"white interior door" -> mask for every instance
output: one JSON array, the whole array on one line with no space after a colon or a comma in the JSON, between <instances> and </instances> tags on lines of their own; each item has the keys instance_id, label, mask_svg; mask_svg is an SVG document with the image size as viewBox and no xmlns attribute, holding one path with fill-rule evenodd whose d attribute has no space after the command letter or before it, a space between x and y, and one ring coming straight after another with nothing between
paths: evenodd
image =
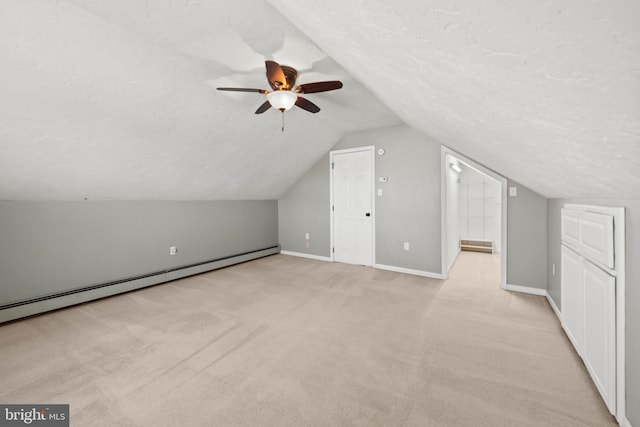
<instances>
[{"instance_id":1,"label":"white interior door","mask_svg":"<svg viewBox=\"0 0 640 427\"><path fill-rule=\"evenodd\" d=\"M373 266L373 152L370 148L363 151L332 152L332 202L333 224L333 253L335 261L369 266Z\"/></svg>"}]
</instances>

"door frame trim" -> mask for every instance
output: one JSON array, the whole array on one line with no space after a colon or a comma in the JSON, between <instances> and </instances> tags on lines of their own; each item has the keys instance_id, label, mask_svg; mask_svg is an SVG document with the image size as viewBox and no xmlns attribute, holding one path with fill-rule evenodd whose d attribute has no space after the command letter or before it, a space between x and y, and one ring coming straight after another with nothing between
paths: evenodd
<instances>
[{"instance_id":1,"label":"door frame trim","mask_svg":"<svg viewBox=\"0 0 640 427\"><path fill-rule=\"evenodd\" d=\"M507 289L507 269L508 243L507 227L508 199L507 195L508 189L508 180L504 177L489 169L469 158L443 145L441 147L441 248L441 265L443 276L448 277L449 267L447 264L447 226L446 222L447 214L447 183L446 174L448 169L447 160L447 156L451 156L474 168L480 172L499 182L501 186L501 278L500 285L502 289Z\"/></svg>"},{"instance_id":2,"label":"door frame trim","mask_svg":"<svg viewBox=\"0 0 640 427\"><path fill-rule=\"evenodd\" d=\"M371 251L371 267L376 266L376 220L375 197L375 166L376 162L375 151L375 145L366 146L344 149L330 151L328 168L329 166L330 183L329 187L330 195L329 211L330 221L330 245L329 249L330 257L330 261L335 262L334 247L334 214L332 207L334 204L333 196L334 190L334 181L332 165L334 162L334 156L337 155L358 152L370 152L371 156L371 211L372 216L371 229L371 240L372 244Z\"/></svg>"}]
</instances>

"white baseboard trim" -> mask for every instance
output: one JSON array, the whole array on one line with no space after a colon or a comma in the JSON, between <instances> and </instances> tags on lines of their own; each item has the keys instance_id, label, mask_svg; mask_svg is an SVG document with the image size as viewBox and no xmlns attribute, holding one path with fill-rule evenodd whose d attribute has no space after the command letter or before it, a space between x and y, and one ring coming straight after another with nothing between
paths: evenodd
<instances>
[{"instance_id":1,"label":"white baseboard trim","mask_svg":"<svg viewBox=\"0 0 640 427\"><path fill-rule=\"evenodd\" d=\"M404 268L380 264L375 264L374 268L402 273L420 276L425 277L438 279L443 280L447 278L442 274L418 270Z\"/></svg>"},{"instance_id":2,"label":"white baseboard trim","mask_svg":"<svg viewBox=\"0 0 640 427\"><path fill-rule=\"evenodd\" d=\"M632 426L626 415L624 416L622 416L621 419L618 419L620 426L621 427L632 427Z\"/></svg>"},{"instance_id":3,"label":"white baseboard trim","mask_svg":"<svg viewBox=\"0 0 640 427\"><path fill-rule=\"evenodd\" d=\"M453 259L448 266L448 270L450 270L455 262L457 258L460 253L459 247Z\"/></svg>"},{"instance_id":4,"label":"white baseboard trim","mask_svg":"<svg viewBox=\"0 0 640 427\"><path fill-rule=\"evenodd\" d=\"M505 289L511 291L524 293L542 296L546 296L546 289L543 289L523 286L517 285L506 284Z\"/></svg>"},{"instance_id":5,"label":"white baseboard trim","mask_svg":"<svg viewBox=\"0 0 640 427\"><path fill-rule=\"evenodd\" d=\"M444 280L446 277L441 274L424 271L392 266L380 264L374 264L373 268L384 270L391 271L419 276ZM327 257L290 251L282 250L281 249L280 254L305 258L316 260L330 262L334 261L329 257Z\"/></svg>"},{"instance_id":6,"label":"white baseboard trim","mask_svg":"<svg viewBox=\"0 0 640 427\"><path fill-rule=\"evenodd\" d=\"M280 254L299 257L305 258L322 261L330 262L334 261L329 257L327 257L310 254L288 251L280 250Z\"/></svg>"},{"instance_id":7,"label":"white baseboard trim","mask_svg":"<svg viewBox=\"0 0 640 427\"><path fill-rule=\"evenodd\" d=\"M551 307L556 315L560 321L561 322L562 322L562 318L561 313L556 304L549 294L547 291L545 295Z\"/></svg>"}]
</instances>

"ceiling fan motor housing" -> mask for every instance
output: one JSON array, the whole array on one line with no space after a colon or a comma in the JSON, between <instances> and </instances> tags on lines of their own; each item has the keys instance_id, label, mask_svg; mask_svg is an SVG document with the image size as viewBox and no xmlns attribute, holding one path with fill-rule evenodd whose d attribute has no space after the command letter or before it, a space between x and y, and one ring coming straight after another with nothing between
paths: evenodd
<instances>
[{"instance_id":1,"label":"ceiling fan motor housing","mask_svg":"<svg viewBox=\"0 0 640 427\"><path fill-rule=\"evenodd\" d=\"M280 88L280 90L291 90L294 88L297 78L298 74L297 70L289 66L281 65L281 68L285 76L286 82L283 82L283 84Z\"/></svg>"}]
</instances>

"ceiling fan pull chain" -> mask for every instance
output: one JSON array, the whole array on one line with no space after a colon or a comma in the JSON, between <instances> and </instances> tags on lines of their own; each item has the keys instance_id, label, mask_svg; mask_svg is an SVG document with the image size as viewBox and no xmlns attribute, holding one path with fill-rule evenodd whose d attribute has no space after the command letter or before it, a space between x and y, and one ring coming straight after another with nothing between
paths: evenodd
<instances>
[{"instance_id":1,"label":"ceiling fan pull chain","mask_svg":"<svg viewBox=\"0 0 640 427\"><path fill-rule=\"evenodd\" d=\"M281 111L282 117L282 128L281 126L282 132L284 132L285 122L285 118L284 111L285 110Z\"/></svg>"}]
</instances>

